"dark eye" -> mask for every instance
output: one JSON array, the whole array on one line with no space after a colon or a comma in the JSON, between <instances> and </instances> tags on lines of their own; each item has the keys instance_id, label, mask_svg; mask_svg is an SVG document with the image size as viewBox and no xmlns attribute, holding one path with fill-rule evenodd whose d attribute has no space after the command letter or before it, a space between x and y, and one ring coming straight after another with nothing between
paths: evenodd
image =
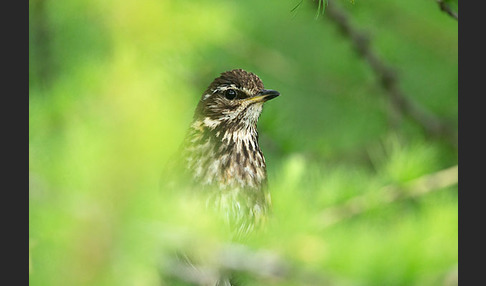
<instances>
[{"instance_id":1,"label":"dark eye","mask_svg":"<svg viewBox=\"0 0 486 286\"><path fill-rule=\"evenodd\" d=\"M225 97L230 100L234 99L236 97L237 93L234 89L229 89L225 91L224 94Z\"/></svg>"}]
</instances>

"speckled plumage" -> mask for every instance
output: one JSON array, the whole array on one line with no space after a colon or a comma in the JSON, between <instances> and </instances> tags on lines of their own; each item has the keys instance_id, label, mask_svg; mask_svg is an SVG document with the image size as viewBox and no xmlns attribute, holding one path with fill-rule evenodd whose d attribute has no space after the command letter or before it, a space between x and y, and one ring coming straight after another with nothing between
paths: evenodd
<instances>
[{"instance_id":1,"label":"speckled plumage","mask_svg":"<svg viewBox=\"0 0 486 286\"><path fill-rule=\"evenodd\" d=\"M252 231L255 226L259 226L265 220L271 204L271 199L266 187L267 179L265 159L258 143L257 121L262 111L263 103L279 95L275 90L265 90L262 81L255 74L239 69L223 72L220 77L216 78L202 95L197 107L185 141L184 154L186 168L198 188L208 194L208 205L214 207L223 213L237 234L241 235ZM231 98L235 94L235 98Z\"/></svg>"}]
</instances>

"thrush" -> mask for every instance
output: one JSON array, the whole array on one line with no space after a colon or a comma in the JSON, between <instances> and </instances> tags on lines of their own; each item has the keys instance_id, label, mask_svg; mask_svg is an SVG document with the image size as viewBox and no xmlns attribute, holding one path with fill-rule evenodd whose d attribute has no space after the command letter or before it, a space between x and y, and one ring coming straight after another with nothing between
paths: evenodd
<instances>
[{"instance_id":1,"label":"thrush","mask_svg":"<svg viewBox=\"0 0 486 286\"><path fill-rule=\"evenodd\" d=\"M271 198L267 186L267 175L265 158L259 145L257 125L264 103L280 95L278 91L264 88L262 81L256 74L240 69L234 69L223 73L212 82L203 94L197 106L185 140L183 153L186 171L189 175L197 189L207 194L207 205L219 211L230 225L233 232L238 236L244 235L263 225L267 217L271 204Z\"/></svg>"}]
</instances>

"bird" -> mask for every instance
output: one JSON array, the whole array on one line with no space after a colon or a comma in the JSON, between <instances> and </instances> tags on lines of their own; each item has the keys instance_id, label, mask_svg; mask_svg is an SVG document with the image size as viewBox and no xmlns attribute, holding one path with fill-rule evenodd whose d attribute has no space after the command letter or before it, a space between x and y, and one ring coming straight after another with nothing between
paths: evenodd
<instances>
[{"instance_id":1,"label":"bird","mask_svg":"<svg viewBox=\"0 0 486 286\"><path fill-rule=\"evenodd\" d=\"M202 198L206 209L213 212L221 218L232 242L245 240L250 234L255 234L266 225L271 209L271 198L268 188L265 158L259 144L257 125L264 103L279 96L280 92L270 89L265 89L261 79L256 74L240 69L233 69L222 73L214 79L203 93L197 105L181 146L176 155L165 171L165 187L192 197ZM198 285L225 286L236 285L234 273L223 267L214 269L206 263L192 256L190 251L181 250L176 253L176 260L169 259L169 265L166 269L176 277Z\"/></svg>"},{"instance_id":2,"label":"bird","mask_svg":"<svg viewBox=\"0 0 486 286\"><path fill-rule=\"evenodd\" d=\"M206 205L218 211L230 227L235 237L242 237L265 225L271 206L271 196L268 190L267 175L265 158L259 144L259 137L257 125L264 103L279 96L280 92L270 89L265 89L261 79L256 74L240 69L233 69L222 73L216 78L211 83L203 93L196 107L193 118L184 140L183 149L183 158L186 172L198 190L206 195Z\"/></svg>"}]
</instances>

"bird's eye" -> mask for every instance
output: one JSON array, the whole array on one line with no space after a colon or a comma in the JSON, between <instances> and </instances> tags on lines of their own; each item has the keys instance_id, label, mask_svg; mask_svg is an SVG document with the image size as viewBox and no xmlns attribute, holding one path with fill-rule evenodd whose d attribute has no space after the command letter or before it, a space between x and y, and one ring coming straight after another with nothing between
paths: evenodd
<instances>
[{"instance_id":1,"label":"bird's eye","mask_svg":"<svg viewBox=\"0 0 486 286\"><path fill-rule=\"evenodd\" d=\"M237 93L234 89L229 89L225 91L224 94L225 97L230 100L234 99L236 97Z\"/></svg>"}]
</instances>

